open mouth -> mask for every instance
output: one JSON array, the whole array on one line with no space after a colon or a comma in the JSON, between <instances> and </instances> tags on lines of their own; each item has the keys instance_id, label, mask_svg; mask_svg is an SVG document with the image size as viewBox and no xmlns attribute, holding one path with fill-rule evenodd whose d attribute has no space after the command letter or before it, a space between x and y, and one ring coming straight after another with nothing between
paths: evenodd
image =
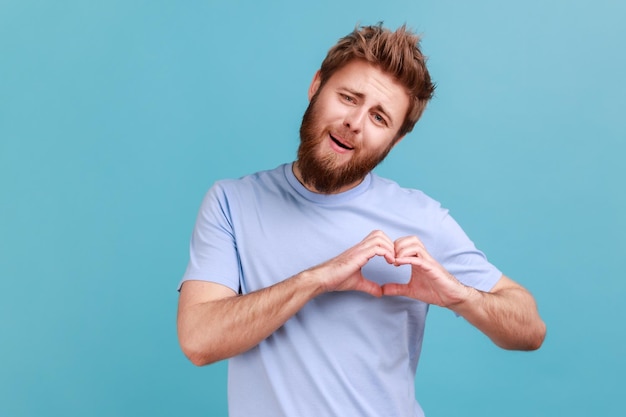
<instances>
[{"instance_id":1,"label":"open mouth","mask_svg":"<svg viewBox=\"0 0 626 417\"><path fill-rule=\"evenodd\" d=\"M331 135L329 135L332 141L340 147L347 150L353 150L354 148L347 145L339 141L338 139Z\"/></svg>"}]
</instances>

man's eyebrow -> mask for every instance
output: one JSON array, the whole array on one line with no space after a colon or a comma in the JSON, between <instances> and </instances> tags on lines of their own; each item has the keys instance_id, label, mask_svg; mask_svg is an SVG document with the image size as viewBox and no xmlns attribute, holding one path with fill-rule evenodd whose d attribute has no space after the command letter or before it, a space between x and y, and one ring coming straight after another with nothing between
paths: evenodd
<instances>
[{"instance_id":1,"label":"man's eyebrow","mask_svg":"<svg viewBox=\"0 0 626 417\"><path fill-rule=\"evenodd\" d=\"M388 112L381 106L383 105L378 104L373 108L377 111L381 113L388 119L390 127L393 127L394 123L393 119L392 118ZM344 88L340 88L340 90L343 90L360 99L364 98L365 96L364 94L351 89L346 87L342 87Z\"/></svg>"},{"instance_id":2,"label":"man's eyebrow","mask_svg":"<svg viewBox=\"0 0 626 417\"><path fill-rule=\"evenodd\" d=\"M359 98L364 98L365 96L364 94L351 89L347 87L344 87L340 89L342 89L354 96L358 97Z\"/></svg>"}]
</instances>

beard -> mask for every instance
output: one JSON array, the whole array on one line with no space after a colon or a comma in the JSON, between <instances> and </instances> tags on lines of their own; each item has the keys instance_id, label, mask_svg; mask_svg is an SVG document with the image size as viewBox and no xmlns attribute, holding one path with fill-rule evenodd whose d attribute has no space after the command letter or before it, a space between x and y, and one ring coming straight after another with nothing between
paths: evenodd
<instances>
[{"instance_id":1,"label":"beard","mask_svg":"<svg viewBox=\"0 0 626 417\"><path fill-rule=\"evenodd\" d=\"M395 140L386 148L381 151L366 151L359 144L351 140L354 135L350 129L344 126L334 130L340 137L350 140L350 143L354 143L353 156L343 164L338 163L339 156L332 151L320 156L320 147L323 142L329 139L330 131L329 127L324 127L319 119L319 109L317 103L317 92L312 98L304 114L300 130L301 143L298 149L298 167L304 184L312 187L318 192L326 194L335 193L345 187L359 182L381 162L383 161L395 143Z\"/></svg>"}]
</instances>

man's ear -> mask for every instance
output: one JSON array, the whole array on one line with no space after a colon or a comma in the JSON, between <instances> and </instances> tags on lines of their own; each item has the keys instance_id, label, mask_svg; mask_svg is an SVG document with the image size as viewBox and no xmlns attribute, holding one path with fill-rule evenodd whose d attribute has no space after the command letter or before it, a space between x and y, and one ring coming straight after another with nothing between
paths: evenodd
<instances>
[{"instance_id":1,"label":"man's ear","mask_svg":"<svg viewBox=\"0 0 626 417\"><path fill-rule=\"evenodd\" d=\"M320 72L318 69L315 74L312 81L308 91L308 96L309 102L318 90L321 83Z\"/></svg>"}]
</instances>

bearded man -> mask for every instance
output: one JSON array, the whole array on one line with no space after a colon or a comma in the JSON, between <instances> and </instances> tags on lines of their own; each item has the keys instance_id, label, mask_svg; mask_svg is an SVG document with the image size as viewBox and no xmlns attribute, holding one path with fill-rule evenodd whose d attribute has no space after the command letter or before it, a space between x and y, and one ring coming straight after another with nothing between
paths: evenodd
<instances>
[{"instance_id":1,"label":"bearded man","mask_svg":"<svg viewBox=\"0 0 626 417\"><path fill-rule=\"evenodd\" d=\"M297 161L235 180L217 181L204 198L192 237L188 267L179 288L178 335L183 352L198 366L229 358L228 396L230 417L276 416L424 416L415 396L414 382L428 308L431 304L450 309L478 328L499 346L506 349L531 350L541 347L546 331L531 294L492 265L439 203L419 191L404 188L371 172L414 126L435 91L415 34L403 27L393 32L379 25L359 27L332 47L308 89L310 103L302 122Z\"/></svg>"}]
</instances>

